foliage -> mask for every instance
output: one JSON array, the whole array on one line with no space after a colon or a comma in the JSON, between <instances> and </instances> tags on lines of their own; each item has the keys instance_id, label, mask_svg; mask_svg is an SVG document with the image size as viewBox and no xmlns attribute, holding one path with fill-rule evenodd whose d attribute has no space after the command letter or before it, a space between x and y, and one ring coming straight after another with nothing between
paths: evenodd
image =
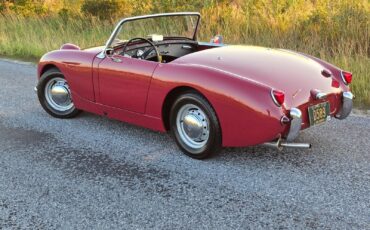
<instances>
[{"instance_id":1,"label":"foliage","mask_svg":"<svg viewBox=\"0 0 370 230\"><path fill-rule=\"evenodd\" d=\"M0 0L0 12L4 15L0 17L0 55L20 56L24 58L38 58L45 52L59 48L62 43L73 42L82 47L88 47L104 44L118 19L131 15L138 15L161 12L198 11L203 15L198 40L209 41L215 34L222 34L226 43L233 44L246 44L291 49L318 56L343 68L354 72L354 82L352 86L358 104L370 106L370 38L369 34L370 26L370 2L366 0L343 0L339 1L325 0L196 0L190 2L186 0L75 0Z\"/></svg>"},{"instance_id":2,"label":"foliage","mask_svg":"<svg viewBox=\"0 0 370 230\"><path fill-rule=\"evenodd\" d=\"M120 16L124 16L132 14L131 13L132 9L130 6L130 2L126 0L102 0L98 1L94 0L84 0L84 1L81 7L81 12L89 16L97 16L100 20L114 19Z\"/></svg>"}]
</instances>

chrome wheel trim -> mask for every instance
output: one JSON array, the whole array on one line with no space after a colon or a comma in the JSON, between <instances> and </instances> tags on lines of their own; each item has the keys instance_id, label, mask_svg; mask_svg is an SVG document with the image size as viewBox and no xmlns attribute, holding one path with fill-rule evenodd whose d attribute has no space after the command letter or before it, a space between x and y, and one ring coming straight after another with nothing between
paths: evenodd
<instances>
[{"instance_id":1,"label":"chrome wheel trim","mask_svg":"<svg viewBox=\"0 0 370 230\"><path fill-rule=\"evenodd\" d=\"M187 104L182 106L179 110L177 114L176 121L176 127L179 135L182 141L189 147L196 149L200 149L205 146L209 138L210 129L209 124L209 119L206 114L202 109L197 106L193 104Z\"/></svg>"},{"instance_id":2,"label":"chrome wheel trim","mask_svg":"<svg viewBox=\"0 0 370 230\"><path fill-rule=\"evenodd\" d=\"M71 93L67 82L64 78L57 77L50 80L46 83L44 92L45 96L45 98L49 106L55 110L62 112L68 111L74 107L74 105L71 98Z\"/></svg>"}]
</instances>

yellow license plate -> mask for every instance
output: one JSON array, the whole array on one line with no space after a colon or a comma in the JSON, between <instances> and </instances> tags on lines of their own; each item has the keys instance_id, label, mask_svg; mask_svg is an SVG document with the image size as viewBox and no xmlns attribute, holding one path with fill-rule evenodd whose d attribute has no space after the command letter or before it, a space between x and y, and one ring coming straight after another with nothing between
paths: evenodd
<instances>
[{"instance_id":1,"label":"yellow license plate","mask_svg":"<svg viewBox=\"0 0 370 230\"><path fill-rule=\"evenodd\" d=\"M319 104L311 106L308 108L309 118L310 124L311 126L319 124L324 122L327 121L330 115L330 105L328 102L324 102Z\"/></svg>"}]
</instances>

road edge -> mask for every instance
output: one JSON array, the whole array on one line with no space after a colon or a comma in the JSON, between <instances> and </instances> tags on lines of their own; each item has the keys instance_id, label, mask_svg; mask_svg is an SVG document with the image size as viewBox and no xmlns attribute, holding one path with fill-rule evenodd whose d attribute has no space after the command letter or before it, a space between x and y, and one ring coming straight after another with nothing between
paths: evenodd
<instances>
[{"instance_id":1,"label":"road edge","mask_svg":"<svg viewBox=\"0 0 370 230\"><path fill-rule=\"evenodd\" d=\"M0 56L0 61L9 62L9 63L18 64L26 65L31 66L35 66L36 68L37 64L36 63L28 61L24 61L20 60L7 58L1 57Z\"/></svg>"}]
</instances>

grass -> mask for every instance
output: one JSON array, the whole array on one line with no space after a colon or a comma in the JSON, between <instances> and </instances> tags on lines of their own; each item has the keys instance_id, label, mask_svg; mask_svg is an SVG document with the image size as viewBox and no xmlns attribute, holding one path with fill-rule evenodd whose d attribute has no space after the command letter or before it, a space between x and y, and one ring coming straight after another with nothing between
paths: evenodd
<instances>
[{"instance_id":1,"label":"grass","mask_svg":"<svg viewBox=\"0 0 370 230\"><path fill-rule=\"evenodd\" d=\"M64 19L60 17L28 18L12 15L5 16L0 16L0 53L1 55L18 57L37 60L45 53L52 50L59 49L62 44L70 42L71 43L77 44L81 47L90 47L104 44L114 27L111 25L93 19L85 20L81 18L71 19Z\"/></svg>"},{"instance_id":2,"label":"grass","mask_svg":"<svg viewBox=\"0 0 370 230\"><path fill-rule=\"evenodd\" d=\"M213 1L208 0L203 3L194 4L201 9L180 9L184 10L199 10L203 16L198 40L207 41L216 34L222 34L226 43L256 45L279 48L291 49L317 56L346 70L353 72L354 80L351 86L356 98L355 103L358 108L370 108L370 3L366 0L346 0L338 1L322 0L310 1L296 0L292 1L284 0L273 1L269 0L249 1L236 0L231 3L227 0L217 4ZM55 14L42 17L24 17L7 14L0 16L0 55L37 61L46 52L57 49L63 44L68 42L76 44L83 48L101 45L105 43L114 27L113 23L96 19L96 18L79 15L71 17L62 17ZM170 11L165 9L158 9L164 11ZM131 14L136 14L134 9Z\"/></svg>"}]
</instances>

